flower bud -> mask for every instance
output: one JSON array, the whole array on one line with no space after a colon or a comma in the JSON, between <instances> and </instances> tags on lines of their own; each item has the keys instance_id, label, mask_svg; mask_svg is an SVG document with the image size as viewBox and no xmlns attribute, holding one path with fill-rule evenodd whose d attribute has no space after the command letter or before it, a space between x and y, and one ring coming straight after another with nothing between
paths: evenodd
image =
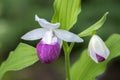
<instances>
[{"instance_id":1,"label":"flower bud","mask_svg":"<svg viewBox=\"0 0 120 80\"><path fill-rule=\"evenodd\" d=\"M110 52L109 51L109 50L103 41L99 36L95 35L94 34L90 40L88 48L89 55L96 63L104 61L106 58L107 60L107 56L108 57Z\"/></svg>"}]
</instances>

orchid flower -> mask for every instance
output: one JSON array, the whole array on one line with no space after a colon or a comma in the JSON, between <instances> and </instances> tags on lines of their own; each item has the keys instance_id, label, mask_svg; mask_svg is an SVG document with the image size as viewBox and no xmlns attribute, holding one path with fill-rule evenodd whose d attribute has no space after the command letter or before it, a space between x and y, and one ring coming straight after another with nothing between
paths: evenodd
<instances>
[{"instance_id":1,"label":"orchid flower","mask_svg":"<svg viewBox=\"0 0 120 80\"><path fill-rule=\"evenodd\" d=\"M75 34L65 30L60 29L56 29L59 28L60 24L61 23L54 23L54 24L47 21L47 20L40 18L36 15L35 16L35 21L37 21L40 25L42 28L35 29L27 33L21 37L22 39L27 40L34 40L41 39L39 43L37 44L36 48L38 57L42 63L50 63L57 59L59 57L61 48L62 46L62 41L71 42L83 42L83 39L82 39L78 36Z\"/></svg>"},{"instance_id":2,"label":"orchid flower","mask_svg":"<svg viewBox=\"0 0 120 80\"><path fill-rule=\"evenodd\" d=\"M104 61L106 58L107 60L107 56L108 57L110 52L109 51L109 50L103 41L99 36L95 35L94 34L90 40L88 48L89 54L89 55L96 63Z\"/></svg>"}]
</instances>

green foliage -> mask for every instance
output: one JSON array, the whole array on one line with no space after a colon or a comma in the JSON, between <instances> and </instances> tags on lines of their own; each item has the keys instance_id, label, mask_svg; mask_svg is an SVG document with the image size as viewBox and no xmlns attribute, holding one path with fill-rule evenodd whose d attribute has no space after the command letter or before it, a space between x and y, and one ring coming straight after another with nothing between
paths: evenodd
<instances>
[{"instance_id":1,"label":"green foliage","mask_svg":"<svg viewBox=\"0 0 120 80\"><path fill-rule=\"evenodd\" d=\"M4 61L0 67L0 80L1 80L4 74L8 71L13 71L20 70L29 66L33 64L37 61L38 61L38 57L37 57L35 48L26 44L22 43L20 43L16 49L15 50L15 51L10 52L10 54L6 61Z\"/></svg>"},{"instance_id":2,"label":"green foliage","mask_svg":"<svg viewBox=\"0 0 120 80\"><path fill-rule=\"evenodd\" d=\"M106 20L106 18L108 14L108 12L106 12L101 19L91 26L79 34L80 37L92 35L95 31L96 33L96 29L97 31L101 26L102 28L102 26Z\"/></svg>"},{"instance_id":3,"label":"green foliage","mask_svg":"<svg viewBox=\"0 0 120 80\"><path fill-rule=\"evenodd\" d=\"M96 76L104 72L106 66L109 61L113 58L119 55L120 55L119 48L120 50L120 35L116 34L113 34L106 42L106 43L109 48L111 53L108 59L104 62L97 64L91 60L89 56L87 54L87 50L84 51L81 56L79 60L75 63L71 69L71 75L72 80L88 80L89 77L89 80L94 80ZM12 52L10 52L10 54L7 60L2 63L0 67L0 80L7 71L13 71L20 70L29 66L33 64L37 61L38 61L38 57L37 57L35 48L23 43L20 43L18 47ZM22 2L25 0L21 0L23 1L17 2L18 5L14 4L14 0L13 2L6 2L7 4L5 9L7 17L6 15L7 22L14 22L10 24L13 26L12 24L14 23L15 25L13 28L13 29L18 35L18 31L20 31L19 34L23 34L21 30L23 30L18 24L24 24L23 28L26 30L30 29L30 27L26 28L26 29L24 28L27 25L31 25L29 20L32 20L29 18L33 18L34 17L30 15L32 15L38 11L37 7L40 7L34 5L34 0L30 3L28 3L29 1ZM61 24L60 29L70 30L76 22L77 20L78 15L81 11L81 0L55 0L54 5L55 12L53 17L52 20L53 23L58 22L62 23ZM97 22L91 26L87 29L80 33L80 34L78 35L82 37L91 35L103 25L106 19L108 12L106 12L104 16ZM44 16L49 15L50 15L50 8L49 8L46 10L41 8L40 14ZM0 35L6 36L4 34L7 30L11 31L7 28L5 28L1 27L1 30ZM74 43L72 43L73 45L69 46L72 47L69 49L68 49L69 48L68 45L63 46L64 47L66 47L67 46L67 49L65 48L66 52L69 50L69 51L70 52L72 48L74 44ZM94 14L97 14L88 7L89 9L88 13L90 12L94 12ZM4 41L8 39L5 39L10 37L8 35L3 40ZM29 14L27 13L31 13L27 16L24 14ZM13 36L16 38L15 34L11 36ZM0 48L2 45L2 43L0 43ZM90 15L86 15L83 17L87 16L88 17ZM114 10L119 11L120 10L117 10L113 8ZM33 4L31 7L31 3ZM25 11L24 13L23 15L23 11ZM12 40L14 42L15 39ZM5 43L8 45L10 44ZM48 13L46 12L47 10L48 12ZM24 16L25 19L23 19ZM115 22L117 21L115 20L114 20ZM39 4L38 1L37 3ZM87 3L86 6L88 5ZM119 24L119 19L118 22ZM24 22L27 21L29 22ZM87 24L89 23L84 23ZM112 27L111 30L112 32ZM18 11L19 9L19 13ZM112 11L114 12L116 11ZM2 14L1 12L0 14ZM14 19L13 17L14 15ZM13 32L12 30L11 32ZM10 43L12 42L8 42ZM25 4L22 4L23 3ZM27 6L28 5L30 6ZM27 8L24 8L25 7ZM4 15L3 16L4 18ZM21 17L22 16L22 19ZM19 21L20 20L22 21ZM68 57L69 59L69 56ZM68 66L69 68L69 65Z\"/></svg>"},{"instance_id":4,"label":"green foliage","mask_svg":"<svg viewBox=\"0 0 120 80\"><path fill-rule=\"evenodd\" d=\"M81 5L81 0L55 0L54 5L55 13L52 20L53 23L58 22L60 22L61 25L60 28L67 30L71 29L76 22L77 20L78 14L79 14L81 10L80 3Z\"/></svg>"},{"instance_id":5,"label":"green foliage","mask_svg":"<svg viewBox=\"0 0 120 80\"><path fill-rule=\"evenodd\" d=\"M106 42L106 44L110 50L110 54L107 60L103 62L97 64L88 56L87 51L88 50L83 51L83 52L79 60L72 66L71 71L71 76L72 80L89 80L87 79L91 80L95 80L95 77L103 73L106 67L108 62L113 58L118 57L116 56L120 56L120 50L119 52L120 48L120 44L119 46L120 42L120 36L119 34L115 34L111 36L110 36Z\"/></svg>"}]
</instances>

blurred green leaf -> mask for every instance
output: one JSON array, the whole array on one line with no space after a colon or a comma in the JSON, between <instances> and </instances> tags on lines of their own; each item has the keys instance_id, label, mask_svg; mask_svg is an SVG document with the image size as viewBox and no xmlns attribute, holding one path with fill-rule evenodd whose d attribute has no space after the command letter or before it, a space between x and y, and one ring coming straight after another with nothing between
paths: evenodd
<instances>
[{"instance_id":1,"label":"blurred green leaf","mask_svg":"<svg viewBox=\"0 0 120 80\"><path fill-rule=\"evenodd\" d=\"M95 31L96 33L96 29L97 31L101 26L102 28L102 26L106 20L106 18L108 14L108 12L106 12L101 19L91 26L79 34L80 37L92 35Z\"/></svg>"},{"instance_id":2,"label":"blurred green leaf","mask_svg":"<svg viewBox=\"0 0 120 80\"><path fill-rule=\"evenodd\" d=\"M6 61L4 61L0 67L0 80L1 80L4 74L8 71L13 71L20 70L29 66L33 64L37 61L38 61L38 58L36 54L36 49L33 47L23 43L20 43L16 49L14 50L16 51L10 52L10 54Z\"/></svg>"},{"instance_id":3,"label":"blurred green leaf","mask_svg":"<svg viewBox=\"0 0 120 80\"><path fill-rule=\"evenodd\" d=\"M95 77L103 73L104 72L108 62L113 58L118 57L116 56L120 56L120 50L119 52L120 48L120 36L119 34L115 34L111 36L110 36L106 42L106 44L110 50L110 54L107 60L103 62L97 64L88 56L87 51L88 50L83 51L83 52L79 60L72 66L71 71L71 76L72 80L89 80L87 79L91 80L95 80Z\"/></svg>"},{"instance_id":4,"label":"blurred green leaf","mask_svg":"<svg viewBox=\"0 0 120 80\"><path fill-rule=\"evenodd\" d=\"M68 30L72 28L75 23L76 23L79 12L80 14L81 8L81 0L55 0L54 5L55 13L52 20L53 23L60 22L61 26L59 27L62 29Z\"/></svg>"}]
</instances>

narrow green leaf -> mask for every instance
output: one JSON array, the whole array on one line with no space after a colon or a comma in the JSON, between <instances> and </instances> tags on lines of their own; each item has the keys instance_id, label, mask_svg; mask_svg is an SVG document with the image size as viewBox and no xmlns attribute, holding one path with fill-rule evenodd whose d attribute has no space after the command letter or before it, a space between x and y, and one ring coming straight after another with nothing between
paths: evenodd
<instances>
[{"instance_id":1,"label":"narrow green leaf","mask_svg":"<svg viewBox=\"0 0 120 80\"><path fill-rule=\"evenodd\" d=\"M91 26L79 34L80 37L88 36L91 35L97 30L101 27L102 27L102 26L106 20L106 18L108 14L108 12L106 12L101 19Z\"/></svg>"},{"instance_id":2,"label":"narrow green leaf","mask_svg":"<svg viewBox=\"0 0 120 80\"><path fill-rule=\"evenodd\" d=\"M6 61L4 61L0 67L0 80L1 80L4 74L9 71L13 71L20 70L29 66L33 64L37 61L38 61L38 58L36 54L36 49L33 47L23 43L20 43L16 49L14 50L16 51L10 52L10 54Z\"/></svg>"},{"instance_id":3,"label":"narrow green leaf","mask_svg":"<svg viewBox=\"0 0 120 80\"><path fill-rule=\"evenodd\" d=\"M81 6L80 8L81 4L81 0L55 0L54 5L55 13L52 20L53 23L60 22L61 26L59 27L62 29L68 30L71 29L76 22L77 21L77 17L81 10Z\"/></svg>"},{"instance_id":4,"label":"narrow green leaf","mask_svg":"<svg viewBox=\"0 0 120 80\"><path fill-rule=\"evenodd\" d=\"M89 80L87 79L91 80L95 80L95 77L103 73L104 72L108 62L112 59L118 56L120 56L120 50L119 52L120 48L120 36L119 34L115 34L111 36L110 36L106 42L106 44L110 50L110 54L107 60L103 62L99 63L98 64L93 61L88 55L87 50L83 51L83 53L81 55L80 59L72 66L71 71L72 80Z\"/></svg>"}]
</instances>

